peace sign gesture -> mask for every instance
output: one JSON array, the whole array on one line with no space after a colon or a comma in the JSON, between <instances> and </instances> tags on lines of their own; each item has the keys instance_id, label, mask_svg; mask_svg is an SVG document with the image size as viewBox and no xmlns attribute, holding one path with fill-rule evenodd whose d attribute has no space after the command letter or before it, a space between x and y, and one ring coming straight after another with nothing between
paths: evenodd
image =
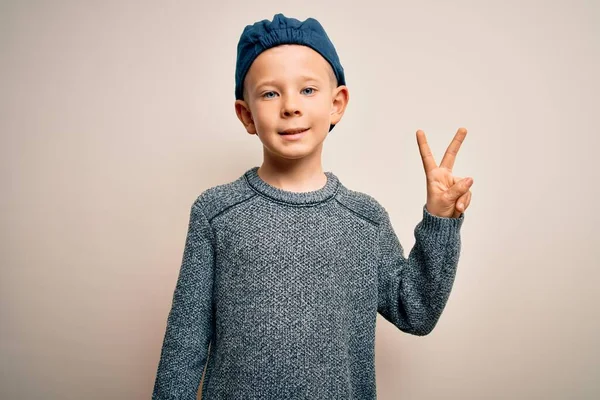
<instances>
[{"instance_id":1,"label":"peace sign gesture","mask_svg":"<svg viewBox=\"0 0 600 400\"><path fill-rule=\"evenodd\" d=\"M426 176L427 188L427 199L426 208L429 213L441 217L447 217L458 218L466 209L470 203L471 197L470 188L473 182L473 178L461 178L452 175L452 170L457 153L467 133L466 128L459 128L448 148L446 151L439 167L435 163L433 156L427 142L425 134L421 129L416 132L418 144Z\"/></svg>"}]
</instances>

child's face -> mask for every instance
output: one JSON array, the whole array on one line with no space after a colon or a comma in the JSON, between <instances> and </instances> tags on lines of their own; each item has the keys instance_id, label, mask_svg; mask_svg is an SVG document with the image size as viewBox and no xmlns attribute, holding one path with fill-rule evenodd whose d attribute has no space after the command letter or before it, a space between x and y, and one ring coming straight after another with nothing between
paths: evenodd
<instances>
[{"instance_id":1,"label":"child's face","mask_svg":"<svg viewBox=\"0 0 600 400\"><path fill-rule=\"evenodd\" d=\"M249 133L258 135L266 149L280 157L291 159L302 158L321 148L324 140L329 132L330 124L337 124L342 116L348 101L348 90L346 86L338 86L331 65L317 52L308 46L296 45L281 45L262 52L253 62L245 78L244 100L236 100L236 113ZM279 133L285 130L293 128L310 128L298 139L289 139Z\"/></svg>"}]
</instances>

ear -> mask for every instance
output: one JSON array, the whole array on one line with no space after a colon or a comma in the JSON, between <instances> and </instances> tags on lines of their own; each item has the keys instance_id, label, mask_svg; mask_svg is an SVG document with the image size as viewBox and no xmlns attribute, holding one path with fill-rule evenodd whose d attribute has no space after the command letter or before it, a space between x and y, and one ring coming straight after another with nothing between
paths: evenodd
<instances>
[{"instance_id":1,"label":"ear","mask_svg":"<svg viewBox=\"0 0 600 400\"><path fill-rule=\"evenodd\" d=\"M332 102L331 117L330 124L336 125L341 119L344 113L346 108L349 101L349 91L346 85L342 85L334 89L333 97Z\"/></svg>"},{"instance_id":2,"label":"ear","mask_svg":"<svg viewBox=\"0 0 600 400\"><path fill-rule=\"evenodd\" d=\"M253 118L251 113L250 108L247 103L243 100L236 100L234 105L237 117L242 123L249 134L257 134L256 129Z\"/></svg>"}]
</instances>

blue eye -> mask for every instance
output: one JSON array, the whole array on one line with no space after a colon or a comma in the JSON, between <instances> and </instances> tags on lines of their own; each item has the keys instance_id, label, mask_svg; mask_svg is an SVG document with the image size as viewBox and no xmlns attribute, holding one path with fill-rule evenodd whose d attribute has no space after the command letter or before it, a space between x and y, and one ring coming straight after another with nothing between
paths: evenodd
<instances>
[{"instance_id":1,"label":"blue eye","mask_svg":"<svg viewBox=\"0 0 600 400\"><path fill-rule=\"evenodd\" d=\"M272 97L267 95L271 94L275 94L277 92L271 91L267 92L266 92L260 97L267 98L274 98ZM315 89L313 88L308 87L303 89L304 90L309 90L312 92L306 93L309 95L314 93Z\"/></svg>"}]
</instances>

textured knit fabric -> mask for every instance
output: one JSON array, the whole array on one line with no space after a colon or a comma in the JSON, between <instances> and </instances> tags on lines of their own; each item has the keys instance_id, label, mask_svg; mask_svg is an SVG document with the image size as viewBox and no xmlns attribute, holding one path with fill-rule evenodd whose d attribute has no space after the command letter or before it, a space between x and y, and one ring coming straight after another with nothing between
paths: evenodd
<instances>
[{"instance_id":1,"label":"textured knit fabric","mask_svg":"<svg viewBox=\"0 0 600 400\"><path fill-rule=\"evenodd\" d=\"M415 335L427 335L435 327L448 300L455 277L460 251L460 230L464 217L448 218L433 216L423 206L423 217L414 230L416 242L406 259L386 209L371 196L346 188L332 172L328 172L326 185L312 192L289 192L270 185L258 175L258 167L253 167L234 181L209 188L200 194L192 205L184 253L169 315L152 398L156 400L179 399L194 400L206 365L202 394L204 400L236 399L376 399L375 354L375 333L377 312L403 332Z\"/></svg>"}]
</instances>

